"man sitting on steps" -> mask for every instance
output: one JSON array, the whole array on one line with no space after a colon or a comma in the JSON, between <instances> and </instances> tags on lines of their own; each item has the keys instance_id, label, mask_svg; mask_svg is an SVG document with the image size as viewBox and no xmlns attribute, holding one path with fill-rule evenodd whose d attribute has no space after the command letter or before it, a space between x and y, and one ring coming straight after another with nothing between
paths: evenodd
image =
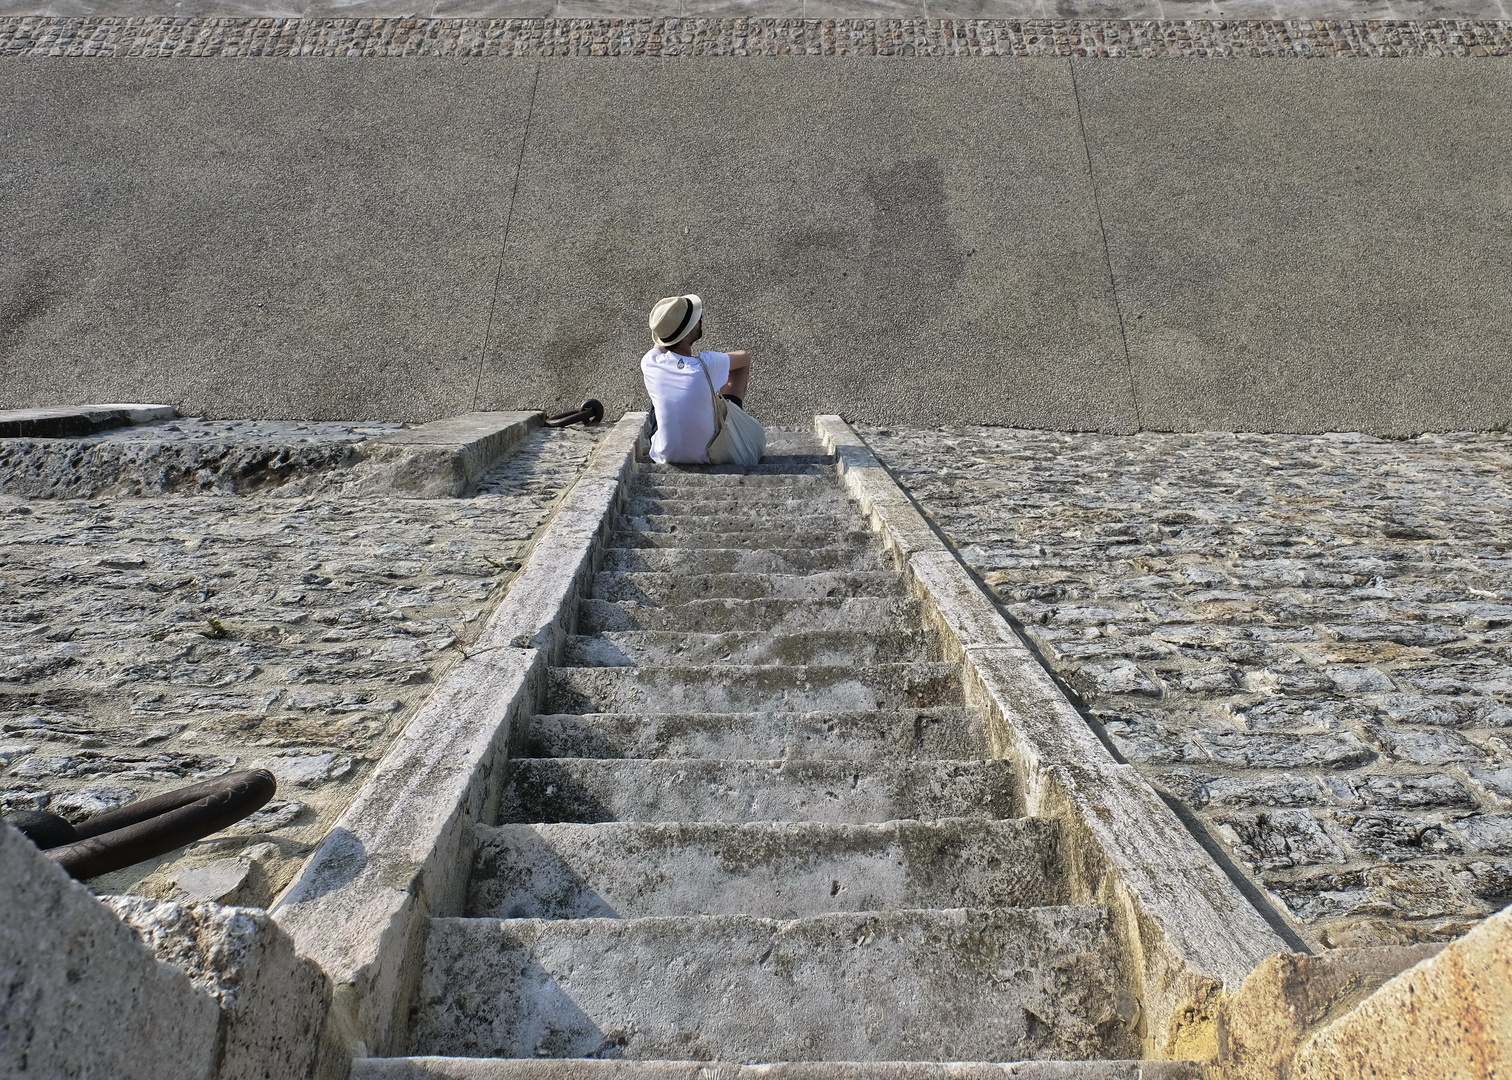
<instances>
[{"instance_id":1,"label":"man sitting on steps","mask_svg":"<svg viewBox=\"0 0 1512 1080\"><path fill-rule=\"evenodd\" d=\"M734 414L741 411L746 397L751 363L746 351L692 353L693 345L702 338L702 304L700 296L691 294L660 299L653 308L649 320L654 346L641 360L641 369L652 406L651 459L660 463L710 464L712 444L726 425L760 433L760 426L748 416ZM728 436L714 450L714 462L741 461L741 454L727 449ZM721 409L714 399L715 387L729 405ZM724 426L717 414L725 411ZM762 449L755 449L758 460Z\"/></svg>"}]
</instances>

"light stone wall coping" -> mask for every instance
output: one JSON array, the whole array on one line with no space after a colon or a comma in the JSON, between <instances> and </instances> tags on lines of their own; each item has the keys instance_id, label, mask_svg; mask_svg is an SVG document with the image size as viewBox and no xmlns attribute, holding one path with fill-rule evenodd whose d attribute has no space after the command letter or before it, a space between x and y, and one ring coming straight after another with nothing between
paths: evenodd
<instances>
[{"instance_id":1,"label":"light stone wall coping","mask_svg":"<svg viewBox=\"0 0 1512 1080\"><path fill-rule=\"evenodd\" d=\"M1265 957L1292 950L1134 768L1117 762L954 554L862 440L839 416L818 416L816 433L837 456L837 468L849 493L856 498L904 572L951 656L963 662L968 699L988 709L995 755L1015 761L1022 785L1025 813L1059 821L1075 901L1106 904L1125 950L1136 966L1130 983L1139 1000L1121 1005L1128 1021L1142 1031L1147 1057L1208 1060L1217 1054L1216 1021L1219 1005Z\"/></svg>"},{"instance_id":2,"label":"light stone wall coping","mask_svg":"<svg viewBox=\"0 0 1512 1080\"><path fill-rule=\"evenodd\" d=\"M467 493L491 467L528 434L545 423L541 412L481 412L454 416L384 435L360 444L363 458L353 490L425 498L459 497Z\"/></svg>"},{"instance_id":3,"label":"light stone wall coping","mask_svg":"<svg viewBox=\"0 0 1512 1080\"><path fill-rule=\"evenodd\" d=\"M129 403L103 404L9 410L0 410L0 438L24 437L39 438L76 436L117 427L170 419L177 415L173 406Z\"/></svg>"},{"instance_id":4,"label":"light stone wall coping","mask_svg":"<svg viewBox=\"0 0 1512 1080\"><path fill-rule=\"evenodd\" d=\"M318 1075L343 1077L352 1058L403 1052L407 1009L429 918L459 912L470 871L474 822L489 819L496 804L513 721L535 709L543 692L546 669L570 628L576 594L591 583L599 531L610 526L623 481L631 472L646 414L632 412L601 439L576 483L545 527L475 645L438 685L271 911L275 920L291 934L299 950L319 963L336 985Z\"/></svg>"}]
</instances>

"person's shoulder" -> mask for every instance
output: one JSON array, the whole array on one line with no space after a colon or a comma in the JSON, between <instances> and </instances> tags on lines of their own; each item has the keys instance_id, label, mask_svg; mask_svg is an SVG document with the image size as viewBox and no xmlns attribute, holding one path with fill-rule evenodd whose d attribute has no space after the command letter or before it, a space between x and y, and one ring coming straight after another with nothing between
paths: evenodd
<instances>
[{"instance_id":1,"label":"person's shoulder","mask_svg":"<svg viewBox=\"0 0 1512 1080\"><path fill-rule=\"evenodd\" d=\"M666 355L664 351L658 347L653 346L649 351L645 353L641 359L641 365L643 369L654 366L658 366Z\"/></svg>"}]
</instances>

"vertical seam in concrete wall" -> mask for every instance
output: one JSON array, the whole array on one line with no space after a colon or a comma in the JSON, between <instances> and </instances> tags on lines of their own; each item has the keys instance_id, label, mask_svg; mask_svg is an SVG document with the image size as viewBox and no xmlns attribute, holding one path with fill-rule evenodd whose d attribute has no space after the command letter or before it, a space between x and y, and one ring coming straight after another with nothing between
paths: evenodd
<instances>
[{"instance_id":1,"label":"vertical seam in concrete wall","mask_svg":"<svg viewBox=\"0 0 1512 1080\"><path fill-rule=\"evenodd\" d=\"M477 411L481 385L502 278L502 274L507 248L507 243L525 155L541 67L539 63L535 66L525 122L522 129L521 142L501 239L495 284L492 292L483 341L481 345L478 369L471 409Z\"/></svg>"},{"instance_id":2,"label":"vertical seam in concrete wall","mask_svg":"<svg viewBox=\"0 0 1512 1080\"><path fill-rule=\"evenodd\" d=\"M1112 264L1106 228L1100 206L1100 200L1090 148L1076 76L1074 59L1068 58L1067 64L1070 75L1079 128L1081 134L1089 179L1104 252L1113 302L1115 307L1128 374L1131 398L1135 413L1137 431L1143 429L1142 417L1125 325Z\"/></svg>"}]
</instances>

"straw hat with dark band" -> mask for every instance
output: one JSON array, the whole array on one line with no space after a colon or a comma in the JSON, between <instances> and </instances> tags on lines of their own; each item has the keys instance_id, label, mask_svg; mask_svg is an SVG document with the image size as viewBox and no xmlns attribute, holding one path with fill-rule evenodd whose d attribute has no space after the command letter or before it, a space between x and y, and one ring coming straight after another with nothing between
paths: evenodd
<instances>
[{"instance_id":1,"label":"straw hat with dark band","mask_svg":"<svg viewBox=\"0 0 1512 1080\"><path fill-rule=\"evenodd\" d=\"M699 322L702 312L702 302L699 296L691 294L681 296L667 297L658 301L651 311L649 322L654 342L659 346L666 347L683 339Z\"/></svg>"}]
</instances>

